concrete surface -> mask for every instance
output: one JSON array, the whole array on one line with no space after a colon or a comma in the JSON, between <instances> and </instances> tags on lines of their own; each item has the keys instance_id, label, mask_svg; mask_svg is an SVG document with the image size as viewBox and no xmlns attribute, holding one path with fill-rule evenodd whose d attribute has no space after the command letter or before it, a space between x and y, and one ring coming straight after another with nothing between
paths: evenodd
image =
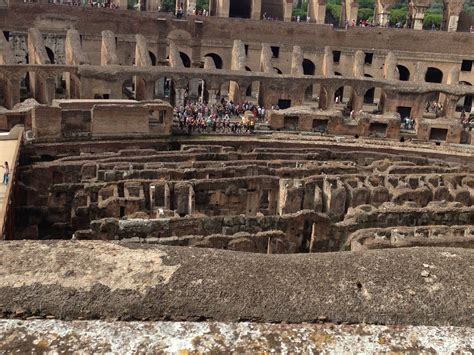
<instances>
[{"instance_id":1,"label":"concrete surface","mask_svg":"<svg viewBox=\"0 0 474 355\"><path fill-rule=\"evenodd\" d=\"M120 322L80 321L66 322L54 320L33 320L29 321L9 320L0 320L0 352L35 353L109 353L113 354L160 353L186 354L193 353L271 353L284 354L288 353L321 354L378 354L385 353L398 354L402 353L423 354L471 354L474 347L474 332L472 328L408 326L404 327L395 327L362 325L302 324L274 324L199 322Z\"/></svg>"}]
</instances>

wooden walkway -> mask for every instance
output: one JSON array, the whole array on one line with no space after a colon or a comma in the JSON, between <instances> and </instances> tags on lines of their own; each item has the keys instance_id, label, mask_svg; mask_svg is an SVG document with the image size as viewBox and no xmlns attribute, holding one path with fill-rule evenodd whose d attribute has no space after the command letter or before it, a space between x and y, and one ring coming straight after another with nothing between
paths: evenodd
<instances>
[{"instance_id":1,"label":"wooden walkway","mask_svg":"<svg viewBox=\"0 0 474 355\"><path fill-rule=\"evenodd\" d=\"M7 161L10 167L10 174L11 176L16 162L13 161L17 144L17 140L3 140L2 141L0 137L0 165L4 165L5 161ZM7 186L3 184L3 179L4 169L0 168L0 216L3 216L3 212L5 195L7 190ZM4 219L0 218L0 232L2 229L2 224Z\"/></svg>"}]
</instances>

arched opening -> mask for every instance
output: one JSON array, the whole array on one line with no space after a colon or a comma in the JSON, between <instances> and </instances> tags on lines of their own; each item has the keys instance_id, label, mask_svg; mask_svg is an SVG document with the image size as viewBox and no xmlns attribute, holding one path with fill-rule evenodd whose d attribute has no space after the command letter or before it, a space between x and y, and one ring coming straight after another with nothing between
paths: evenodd
<instances>
[{"instance_id":1,"label":"arched opening","mask_svg":"<svg viewBox=\"0 0 474 355\"><path fill-rule=\"evenodd\" d=\"M216 69L223 69L223 62L222 58L218 55L214 53L209 53L204 56L205 57L210 57L213 59Z\"/></svg>"},{"instance_id":2,"label":"arched opening","mask_svg":"<svg viewBox=\"0 0 474 355\"><path fill-rule=\"evenodd\" d=\"M191 61L188 55L182 52L180 52L180 56L183 63L184 67L189 68L191 67Z\"/></svg>"},{"instance_id":3,"label":"arched opening","mask_svg":"<svg viewBox=\"0 0 474 355\"><path fill-rule=\"evenodd\" d=\"M45 47L47 54L51 64L55 64L55 58L54 53L49 47Z\"/></svg>"},{"instance_id":4,"label":"arched opening","mask_svg":"<svg viewBox=\"0 0 474 355\"><path fill-rule=\"evenodd\" d=\"M263 88L260 82L261 81L253 81L247 88L245 101L248 101L254 104L256 104L261 105L261 104L263 97Z\"/></svg>"},{"instance_id":5,"label":"arched opening","mask_svg":"<svg viewBox=\"0 0 474 355\"><path fill-rule=\"evenodd\" d=\"M20 101L22 102L29 98L33 98L33 94L31 88L31 80L29 72L25 72L27 73L22 74L20 78Z\"/></svg>"},{"instance_id":6,"label":"arched opening","mask_svg":"<svg viewBox=\"0 0 474 355\"><path fill-rule=\"evenodd\" d=\"M310 104L316 101L318 101L318 92L319 94L321 90L320 88L320 84L311 84L305 89L304 100L307 104Z\"/></svg>"},{"instance_id":7,"label":"arched opening","mask_svg":"<svg viewBox=\"0 0 474 355\"><path fill-rule=\"evenodd\" d=\"M155 66L156 64L156 60L157 62L155 54L153 52L149 51L149 54L152 65Z\"/></svg>"},{"instance_id":8,"label":"arched opening","mask_svg":"<svg viewBox=\"0 0 474 355\"><path fill-rule=\"evenodd\" d=\"M375 88L371 88L367 90L364 96L364 104L374 104L375 90Z\"/></svg>"},{"instance_id":9,"label":"arched opening","mask_svg":"<svg viewBox=\"0 0 474 355\"><path fill-rule=\"evenodd\" d=\"M252 70L247 66L245 67L246 71L247 71L251 72Z\"/></svg>"},{"instance_id":10,"label":"arched opening","mask_svg":"<svg viewBox=\"0 0 474 355\"><path fill-rule=\"evenodd\" d=\"M353 90L351 86L340 86L335 92L333 99L335 103L336 107L342 109L343 113L347 115L349 115L350 111L353 109L352 106L352 98Z\"/></svg>"},{"instance_id":11,"label":"arched opening","mask_svg":"<svg viewBox=\"0 0 474 355\"><path fill-rule=\"evenodd\" d=\"M126 79L123 83L122 88L122 98L125 99L132 99L132 100L136 98L135 87L134 81L131 77L130 79Z\"/></svg>"},{"instance_id":12,"label":"arched opening","mask_svg":"<svg viewBox=\"0 0 474 355\"><path fill-rule=\"evenodd\" d=\"M406 67L402 65L397 65L398 70L399 74L399 80L402 81L409 81L410 79L410 72L407 67Z\"/></svg>"},{"instance_id":13,"label":"arched opening","mask_svg":"<svg viewBox=\"0 0 474 355\"><path fill-rule=\"evenodd\" d=\"M199 78L194 78L190 80L189 79L187 90L187 100L190 102L194 102L198 101L203 102L207 101L207 97L205 87L205 81Z\"/></svg>"},{"instance_id":14,"label":"arched opening","mask_svg":"<svg viewBox=\"0 0 474 355\"><path fill-rule=\"evenodd\" d=\"M251 4L252 0L230 0L230 6L229 17L240 18L250 18L251 16Z\"/></svg>"},{"instance_id":15,"label":"arched opening","mask_svg":"<svg viewBox=\"0 0 474 355\"><path fill-rule=\"evenodd\" d=\"M316 68L314 63L310 60L308 59L304 59L303 62L303 69L304 75L315 75Z\"/></svg>"},{"instance_id":16,"label":"arched opening","mask_svg":"<svg viewBox=\"0 0 474 355\"><path fill-rule=\"evenodd\" d=\"M426 94L425 97L425 101L424 103L425 107L423 115L424 118L434 118L441 117L443 112L442 113L443 109L441 102L440 104L440 93L438 92L431 92L433 93Z\"/></svg>"},{"instance_id":17,"label":"arched opening","mask_svg":"<svg viewBox=\"0 0 474 355\"><path fill-rule=\"evenodd\" d=\"M283 74L281 70L279 68L275 67L273 67L273 68L277 74L282 75Z\"/></svg>"},{"instance_id":18,"label":"arched opening","mask_svg":"<svg viewBox=\"0 0 474 355\"><path fill-rule=\"evenodd\" d=\"M241 98L240 95L240 88L238 83L234 81L227 81L222 84L219 91L219 98L221 102L221 103L225 101L231 101L235 103L239 103L246 98Z\"/></svg>"},{"instance_id":19,"label":"arched opening","mask_svg":"<svg viewBox=\"0 0 474 355\"><path fill-rule=\"evenodd\" d=\"M433 67L429 67L427 71L425 76L425 80L426 82L435 83L442 83L443 79L443 75L442 71L438 69Z\"/></svg>"},{"instance_id":20,"label":"arched opening","mask_svg":"<svg viewBox=\"0 0 474 355\"><path fill-rule=\"evenodd\" d=\"M175 101L175 85L172 79L164 77L157 80L156 81L154 87L154 99L160 99L166 101L167 101L172 105L174 105Z\"/></svg>"},{"instance_id":21,"label":"arched opening","mask_svg":"<svg viewBox=\"0 0 474 355\"><path fill-rule=\"evenodd\" d=\"M473 104L472 106L473 100L473 95L466 95L459 100L456 107L456 111L460 112L464 112L467 116L468 115L473 111ZM472 86L471 83L464 81L460 81L459 84L461 85L465 85Z\"/></svg>"},{"instance_id":22,"label":"arched opening","mask_svg":"<svg viewBox=\"0 0 474 355\"><path fill-rule=\"evenodd\" d=\"M80 99L80 81L78 77L74 74L69 72L64 72L56 76L55 81L55 99Z\"/></svg>"}]
</instances>

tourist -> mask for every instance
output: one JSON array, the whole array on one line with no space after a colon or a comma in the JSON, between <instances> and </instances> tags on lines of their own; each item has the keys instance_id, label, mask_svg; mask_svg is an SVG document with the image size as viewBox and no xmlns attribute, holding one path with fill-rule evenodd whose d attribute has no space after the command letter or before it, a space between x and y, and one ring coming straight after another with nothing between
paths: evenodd
<instances>
[{"instance_id":1,"label":"tourist","mask_svg":"<svg viewBox=\"0 0 474 355\"><path fill-rule=\"evenodd\" d=\"M9 179L10 169L8 164L9 163L5 161L4 165L1 167L5 170L3 178L3 184L6 185L8 184Z\"/></svg>"}]
</instances>

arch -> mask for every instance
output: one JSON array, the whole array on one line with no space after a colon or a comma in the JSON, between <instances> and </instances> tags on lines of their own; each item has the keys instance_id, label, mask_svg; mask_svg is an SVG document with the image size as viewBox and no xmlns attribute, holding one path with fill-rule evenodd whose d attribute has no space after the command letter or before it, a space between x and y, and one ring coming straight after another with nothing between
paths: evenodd
<instances>
[{"instance_id":1,"label":"arch","mask_svg":"<svg viewBox=\"0 0 474 355\"><path fill-rule=\"evenodd\" d=\"M222 84L221 85L219 91L219 95L221 102L224 100L229 101L233 101L234 103L238 103L241 101L240 92L240 87L238 83L234 81L230 80L232 81L227 81Z\"/></svg>"},{"instance_id":2,"label":"arch","mask_svg":"<svg viewBox=\"0 0 474 355\"><path fill-rule=\"evenodd\" d=\"M204 56L205 57L210 57L212 58L217 69L223 69L223 62L222 57L215 53L209 53Z\"/></svg>"},{"instance_id":3,"label":"arch","mask_svg":"<svg viewBox=\"0 0 474 355\"><path fill-rule=\"evenodd\" d=\"M250 18L251 16L252 1L250 0L230 0L230 2L229 17L244 18Z\"/></svg>"},{"instance_id":4,"label":"arch","mask_svg":"<svg viewBox=\"0 0 474 355\"><path fill-rule=\"evenodd\" d=\"M263 87L260 81L253 81L247 88L245 101L247 101L251 102L255 104L261 105L263 101Z\"/></svg>"},{"instance_id":5,"label":"arch","mask_svg":"<svg viewBox=\"0 0 474 355\"><path fill-rule=\"evenodd\" d=\"M51 64L55 64L55 58L54 53L52 49L48 47L45 47L47 54Z\"/></svg>"},{"instance_id":6,"label":"arch","mask_svg":"<svg viewBox=\"0 0 474 355\"><path fill-rule=\"evenodd\" d=\"M321 88L320 84L310 84L310 85L306 87L304 94L304 101L308 103L310 103L318 100L318 93L320 93L321 89Z\"/></svg>"},{"instance_id":7,"label":"arch","mask_svg":"<svg viewBox=\"0 0 474 355\"><path fill-rule=\"evenodd\" d=\"M369 88L364 95L364 104L372 104L374 103L375 93L375 87L371 87L373 88Z\"/></svg>"},{"instance_id":8,"label":"arch","mask_svg":"<svg viewBox=\"0 0 474 355\"><path fill-rule=\"evenodd\" d=\"M304 75L315 75L316 69L316 67L314 63L310 60L305 58L303 61L303 69Z\"/></svg>"},{"instance_id":9,"label":"arch","mask_svg":"<svg viewBox=\"0 0 474 355\"><path fill-rule=\"evenodd\" d=\"M136 95L135 90L135 84L133 78L125 79L122 85L122 98L127 99L135 99Z\"/></svg>"},{"instance_id":10,"label":"arch","mask_svg":"<svg viewBox=\"0 0 474 355\"><path fill-rule=\"evenodd\" d=\"M29 98L33 98L33 93L32 89L30 73L29 72L25 72L21 75L20 80L20 101L22 102Z\"/></svg>"},{"instance_id":11,"label":"arch","mask_svg":"<svg viewBox=\"0 0 474 355\"><path fill-rule=\"evenodd\" d=\"M399 80L402 81L409 81L410 79L410 73L409 69L405 66L401 65L397 65L397 67L399 74Z\"/></svg>"},{"instance_id":12,"label":"arch","mask_svg":"<svg viewBox=\"0 0 474 355\"><path fill-rule=\"evenodd\" d=\"M474 95L466 95L463 97L461 97L456 106L456 111L460 112L464 111L468 116L473 110L473 103ZM459 84L462 85L472 86L472 84L466 81L460 81Z\"/></svg>"},{"instance_id":13,"label":"arch","mask_svg":"<svg viewBox=\"0 0 474 355\"><path fill-rule=\"evenodd\" d=\"M443 79L443 73L440 69L433 67L429 67L427 70L425 77L425 82L436 83L442 83Z\"/></svg>"},{"instance_id":14,"label":"arch","mask_svg":"<svg viewBox=\"0 0 474 355\"><path fill-rule=\"evenodd\" d=\"M149 54L152 65L155 66L157 61L155 54L153 52L149 51Z\"/></svg>"},{"instance_id":15,"label":"arch","mask_svg":"<svg viewBox=\"0 0 474 355\"><path fill-rule=\"evenodd\" d=\"M184 67L189 68L191 67L191 61L189 57L186 53L182 52L179 52L180 54L181 59L183 63Z\"/></svg>"},{"instance_id":16,"label":"arch","mask_svg":"<svg viewBox=\"0 0 474 355\"><path fill-rule=\"evenodd\" d=\"M283 74L281 70L279 68L275 67L273 67L273 68L277 74L282 75Z\"/></svg>"},{"instance_id":17,"label":"arch","mask_svg":"<svg viewBox=\"0 0 474 355\"><path fill-rule=\"evenodd\" d=\"M163 77L155 81L153 93L153 98L162 100L167 101L173 106L175 102L175 83L171 78Z\"/></svg>"},{"instance_id":18,"label":"arch","mask_svg":"<svg viewBox=\"0 0 474 355\"><path fill-rule=\"evenodd\" d=\"M187 100L192 101L206 101L206 84L204 80L199 78L193 78L189 80L187 88Z\"/></svg>"}]
</instances>

